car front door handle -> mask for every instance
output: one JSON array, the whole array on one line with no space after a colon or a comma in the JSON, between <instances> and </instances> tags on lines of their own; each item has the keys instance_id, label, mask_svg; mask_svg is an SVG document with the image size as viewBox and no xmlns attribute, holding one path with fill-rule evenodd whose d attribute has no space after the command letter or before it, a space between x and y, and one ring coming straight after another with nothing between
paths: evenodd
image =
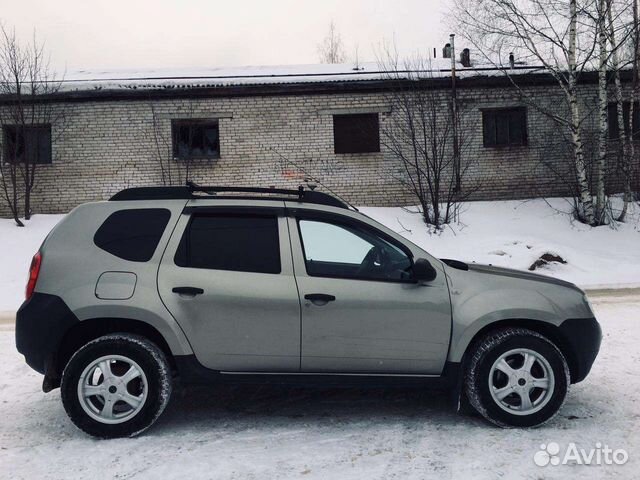
<instances>
[{"instance_id":1,"label":"car front door handle","mask_svg":"<svg viewBox=\"0 0 640 480\"><path fill-rule=\"evenodd\" d=\"M185 295L192 296L199 295L204 293L204 290L201 288L184 286L182 287L174 287L172 290L173 293L176 293L181 295Z\"/></svg>"},{"instance_id":2,"label":"car front door handle","mask_svg":"<svg viewBox=\"0 0 640 480\"><path fill-rule=\"evenodd\" d=\"M329 302L337 300L335 299L337 298L333 295L326 294L320 293L315 293L311 294L307 294L303 297L307 300L309 300L315 304L318 302L318 304L325 304Z\"/></svg>"}]
</instances>

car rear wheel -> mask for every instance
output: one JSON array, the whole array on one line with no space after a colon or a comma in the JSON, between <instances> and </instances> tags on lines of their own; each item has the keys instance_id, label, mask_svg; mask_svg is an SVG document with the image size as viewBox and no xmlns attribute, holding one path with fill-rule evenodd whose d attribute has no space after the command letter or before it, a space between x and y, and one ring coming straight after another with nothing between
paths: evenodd
<instances>
[{"instance_id":1,"label":"car rear wheel","mask_svg":"<svg viewBox=\"0 0 640 480\"><path fill-rule=\"evenodd\" d=\"M551 419L559 410L565 400L570 382L568 365L562 353L554 344L541 334L524 328L508 328L502 330L491 332L477 342L472 350L465 377L465 388L470 403L480 414L493 423L502 427L532 427L541 425Z\"/></svg>"},{"instance_id":2,"label":"car rear wheel","mask_svg":"<svg viewBox=\"0 0 640 480\"><path fill-rule=\"evenodd\" d=\"M171 372L164 354L156 345L141 336L126 334L110 334L91 341L75 353L69 361L63 372L61 387L62 400L66 411L73 423L88 434L103 438L134 436L142 432L154 423L168 403L172 388Z\"/></svg>"}]
</instances>

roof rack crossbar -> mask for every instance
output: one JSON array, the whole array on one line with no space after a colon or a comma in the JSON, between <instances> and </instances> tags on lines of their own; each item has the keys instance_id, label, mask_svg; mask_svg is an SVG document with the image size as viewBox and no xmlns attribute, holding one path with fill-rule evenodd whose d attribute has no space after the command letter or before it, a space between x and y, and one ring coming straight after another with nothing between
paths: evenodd
<instances>
[{"instance_id":1,"label":"roof rack crossbar","mask_svg":"<svg viewBox=\"0 0 640 480\"><path fill-rule=\"evenodd\" d=\"M305 191L303 185L299 186L297 190L276 188L248 187L222 186L202 186L198 185L193 182L188 181L187 186L191 192L214 193L212 194L223 193L263 193L285 195L296 195L301 201L305 195Z\"/></svg>"}]
</instances>

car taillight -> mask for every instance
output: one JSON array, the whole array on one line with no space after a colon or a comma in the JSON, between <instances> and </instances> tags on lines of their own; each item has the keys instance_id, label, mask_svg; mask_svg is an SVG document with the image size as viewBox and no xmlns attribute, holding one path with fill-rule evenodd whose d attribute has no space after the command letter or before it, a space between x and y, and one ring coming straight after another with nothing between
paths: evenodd
<instances>
[{"instance_id":1,"label":"car taillight","mask_svg":"<svg viewBox=\"0 0 640 480\"><path fill-rule=\"evenodd\" d=\"M39 250L34 256L30 265L28 282L26 288L26 300L30 299L34 292L40 270L42 259L42 255Z\"/></svg>"}]
</instances>

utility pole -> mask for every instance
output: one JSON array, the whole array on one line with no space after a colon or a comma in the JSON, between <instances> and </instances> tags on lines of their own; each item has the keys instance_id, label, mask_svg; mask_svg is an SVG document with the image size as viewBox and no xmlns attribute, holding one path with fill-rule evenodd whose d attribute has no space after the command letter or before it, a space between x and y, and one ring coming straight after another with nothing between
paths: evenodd
<instances>
[{"instance_id":1,"label":"utility pole","mask_svg":"<svg viewBox=\"0 0 640 480\"><path fill-rule=\"evenodd\" d=\"M456 61L455 46L454 42L455 38L455 34L450 34L451 60L451 102L452 122L453 144L453 150L454 160L453 165L455 177L455 191L460 191L461 187L461 178L459 153L458 134L458 118L457 103L456 80Z\"/></svg>"}]
</instances>

